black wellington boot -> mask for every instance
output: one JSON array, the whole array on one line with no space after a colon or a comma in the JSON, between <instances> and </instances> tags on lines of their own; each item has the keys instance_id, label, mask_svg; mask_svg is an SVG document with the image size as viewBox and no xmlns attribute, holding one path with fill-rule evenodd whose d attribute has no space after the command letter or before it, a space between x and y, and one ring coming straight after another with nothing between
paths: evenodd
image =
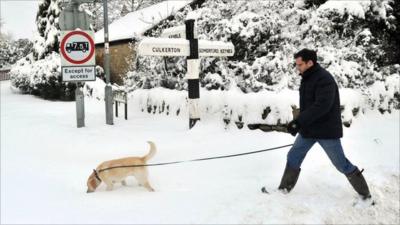
<instances>
[{"instance_id":1,"label":"black wellington boot","mask_svg":"<svg viewBox=\"0 0 400 225\"><path fill-rule=\"evenodd\" d=\"M358 194L361 195L364 200L372 198L367 184L362 174L363 170L360 171L356 166L356 169L352 172L348 174L346 174L346 176L350 183Z\"/></svg>"},{"instance_id":2,"label":"black wellington boot","mask_svg":"<svg viewBox=\"0 0 400 225\"><path fill-rule=\"evenodd\" d=\"M283 176L282 177L281 182L278 188L280 190L285 190L288 192L290 192L294 187L298 179L300 172L301 169L295 169L291 168L287 163L286 165Z\"/></svg>"}]
</instances>

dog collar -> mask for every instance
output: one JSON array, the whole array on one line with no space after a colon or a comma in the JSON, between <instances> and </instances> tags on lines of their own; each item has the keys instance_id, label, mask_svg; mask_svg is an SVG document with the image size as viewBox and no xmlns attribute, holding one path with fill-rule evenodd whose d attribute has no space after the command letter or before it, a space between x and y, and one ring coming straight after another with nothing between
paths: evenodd
<instances>
[{"instance_id":1,"label":"dog collar","mask_svg":"<svg viewBox=\"0 0 400 225\"><path fill-rule=\"evenodd\" d=\"M94 168L93 170L94 174L97 180L101 182L102 181L98 175L98 173Z\"/></svg>"}]
</instances>

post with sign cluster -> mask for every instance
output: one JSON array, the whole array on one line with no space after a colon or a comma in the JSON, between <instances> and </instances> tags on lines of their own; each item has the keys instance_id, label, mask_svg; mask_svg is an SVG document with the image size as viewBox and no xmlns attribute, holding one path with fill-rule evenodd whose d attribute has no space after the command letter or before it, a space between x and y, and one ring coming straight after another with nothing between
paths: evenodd
<instances>
[{"instance_id":1,"label":"post with sign cluster","mask_svg":"<svg viewBox=\"0 0 400 225\"><path fill-rule=\"evenodd\" d=\"M76 82L77 86L75 93L76 106L77 124L78 128L86 126L85 125L84 95L82 90L83 84L80 82L89 81L94 81L96 77L95 74L95 47L93 39L94 34L89 29L89 16L84 12L79 11L79 5L83 3L93 2L95 0L71 0L65 8L60 14L59 22L61 30L61 37L60 48L61 62L62 82Z\"/></svg>"},{"instance_id":2,"label":"post with sign cluster","mask_svg":"<svg viewBox=\"0 0 400 225\"><path fill-rule=\"evenodd\" d=\"M196 25L196 13L192 13L187 16L184 26L179 26L166 29L161 35L162 38L145 38L138 44L138 55L151 56L187 56L187 69L186 78L188 81L189 119L189 128L192 128L200 118L199 100L200 100L199 80L200 62L199 57L228 57L234 55L234 47L232 43L226 42L216 41L198 40L198 37Z\"/></svg>"}]
</instances>

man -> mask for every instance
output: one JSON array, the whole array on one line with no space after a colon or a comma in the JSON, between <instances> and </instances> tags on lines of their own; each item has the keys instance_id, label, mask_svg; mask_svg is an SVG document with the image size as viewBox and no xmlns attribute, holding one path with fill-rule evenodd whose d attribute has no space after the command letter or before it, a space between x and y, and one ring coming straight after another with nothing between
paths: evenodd
<instances>
[{"instance_id":1,"label":"man","mask_svg":"<svg viewBox=\"0 0 400 225\"><path fill-rule=\"evenodd\" d=\"M300 167L307 153L316 142L321 145L331 161L337 169L346 176L355 190L364 200L371 198L368 186L360 170L349 161L344 154L340 139L343 135L339 94L337 85L331 74L320 66L317 62L317 56L315 51L307 49L303 49L294 55L296 66L302 77L300 88L300 112L299 116L288 124L287 129L294 137L299 132L294 144L287 154L287 163L278 189L290 192L296 183L300 173Z\"/></svg>"}]
</instances>

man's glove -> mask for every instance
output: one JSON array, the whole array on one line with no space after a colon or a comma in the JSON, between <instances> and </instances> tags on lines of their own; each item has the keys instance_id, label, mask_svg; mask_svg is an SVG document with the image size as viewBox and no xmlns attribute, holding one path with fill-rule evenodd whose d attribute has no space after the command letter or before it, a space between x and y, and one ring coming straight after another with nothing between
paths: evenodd
<instances>
[{"instance_id":1,"label":"man's glove","mask_svg":"<svg viewBox=\"0 0 400 225\"><path fill-rule=\"evenodd\" d=\"M288 123L287 127L287 131L293 136L296 136L297 132L298 134L299 129L299 125L297 121L296 120L292 120L292 121Z\"/></svg>"}]
</instances>

